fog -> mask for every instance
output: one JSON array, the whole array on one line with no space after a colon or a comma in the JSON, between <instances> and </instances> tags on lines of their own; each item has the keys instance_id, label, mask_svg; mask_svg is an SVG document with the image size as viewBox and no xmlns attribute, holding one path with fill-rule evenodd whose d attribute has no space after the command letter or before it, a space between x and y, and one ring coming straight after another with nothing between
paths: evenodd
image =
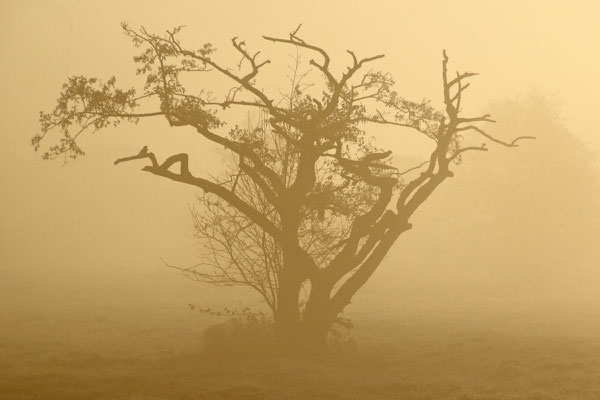
<instances>
[{"instance_id":1,"label":"fog","mask_svg":"<svg viewBox=\"0 0 600 400\"><path fill-rule=\"evenodd\" d=\"M123 21L157 32L184 24L183 40L193 48L211 41L227 61L237 62L229 41L233 36L245 39L248 46L275 60L265 75L286 69L287 52L262 39L262 35L285 36L302 22L302 37L330 51L334 71L342 72L350 60L346 48L364 56L386 53L376 66L393 74L398 92L411 99L429 98L436 107L442 106L441 65L443 48L450 57L450 71L478 71L464 100L465 113L489 112L497 122L489 131L504 139L531 134L537 140L522 142L517 149L490 144L488 152L465 153L463 164L452 167L456 175L444 183L411 220L414 228L402 235L370 280L344 311L355 323L357 340L386 336L381 329L408 321L431 334L431 326L527 333L536 330L548 334L595 337L594 346L599 344L600 228L600 141L597 130L600 84L598 78L598 6L593 1L571 2L511 1L495 3L472 1L438 2L267 1L237 2L84 1L4 0L0 5L0 108L1 159L0 186L0 311L5 322L0 326L5 342L31 328L27 335L47 335L54 315L78 319L83 327L101 314L124 320L137 317L142 325L158 330L173 319L184 321L181 330L171 329L178 347L188 350L210 318L190 312L188 304L219 308L242 304L264 309L253 292L240 288L219 288L189 280L164 264L193 265L199 253L189 209L199 190L142 172L143 161L114 166L115 159L137 153L144 144L164 155L188 151L194 171L216 173L226 161L225 153L190 130L171 127L161 118L106 128L80 141L86 155L73 162L43 161L29 143L39 129L38 112L51 110L68 75L115 77L124 88L138 83L132 58L137 52L118 25ZM402 168L427 157L427 142L386 126L373 134L381 147L394 151L394 165ZM100 353L127 335L122 332L82 341L79 350ZM22 325L25 317L32 316L34 325ZM536 328L524 322L537 320Z\"/></svg>"}]
</instances>

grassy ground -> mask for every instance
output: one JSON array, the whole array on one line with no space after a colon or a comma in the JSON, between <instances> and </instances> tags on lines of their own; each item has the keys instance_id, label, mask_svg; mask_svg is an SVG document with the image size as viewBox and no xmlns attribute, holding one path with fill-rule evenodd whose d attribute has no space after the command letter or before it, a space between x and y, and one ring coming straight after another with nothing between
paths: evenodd
<instances>
[{"instance_id":1,"label":"grassy ground","mask_svg":"<svg viewBox=\"0 0 600 400\"><path fill-rule=\"evenodd\" d=\"M186 309L134 310L101 307L94 309L53 312L4 312L0 321L0 399L123 399L134 400L187 399L380 399L600 399L600 333L587 317L576 326L577 315L559 325L534 320L537 314L524 314L501 320L499 313L452 314L442 311L407 312L387 315L355 315L355 345L340 346L323 364L277 359L254 360L202 354L202 331L220 320L199 315Z\"/></svg>"}]
</instances>

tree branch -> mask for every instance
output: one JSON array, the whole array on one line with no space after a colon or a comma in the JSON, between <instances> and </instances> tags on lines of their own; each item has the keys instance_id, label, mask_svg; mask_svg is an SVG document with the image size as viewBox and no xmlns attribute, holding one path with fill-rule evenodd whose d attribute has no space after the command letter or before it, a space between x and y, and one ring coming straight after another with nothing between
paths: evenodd
<instances>
[{"instance_id":1,"label":"tree branch","mask_svg":"<svg viewBox=\"0 0 600 400\"><path fill-rule=\"evenodd\" d=\"M114 164L138 159L147 158L151 160L152 165L144 167L143 170L168 179L197 187L208 193L213 193L241 212L253 222L257 224L274 238L279 239L281 233L278 227L273 224L267 217L245 202L235 194L222 186L208 180L202 178L194 177L190 172L188 166L188 155L184 153L171 156L161 164L159 165L154 154L148 151L146 146L137 155L116 160ZM169 168L176 163L180 163L180 174L169 171Z\"/></svg>"}]
</instances>

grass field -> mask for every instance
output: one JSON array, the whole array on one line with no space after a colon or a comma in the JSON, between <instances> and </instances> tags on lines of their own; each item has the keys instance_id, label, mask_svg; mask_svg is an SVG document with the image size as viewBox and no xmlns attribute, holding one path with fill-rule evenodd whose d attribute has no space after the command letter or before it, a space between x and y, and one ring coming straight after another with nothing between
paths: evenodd
<instances>
[{"instance_id":1,"label":"grass field","mask_svg":"<svg viewBox=\"0 0 600 400\"><path fill-rule=\"evenodd\" d=\"M19 311L3 312L0 322L0 399L126 399L130 400L191 399L459 399L467 400L534 399L600 399L600 323L592 318L593 310L579 314L550 307L547 314L519 309L511 313L485 310L460 312L442 309L415 310L408 307L401 311L375 315L366 311L352 315L356 327L353 333L354 343L340 346L321 364L271 358L261 360L204 354L202 350L202 331L221 320L196 314L183 306L149 310L102 307L54 311Z\"/></svg>"}]
</instances>

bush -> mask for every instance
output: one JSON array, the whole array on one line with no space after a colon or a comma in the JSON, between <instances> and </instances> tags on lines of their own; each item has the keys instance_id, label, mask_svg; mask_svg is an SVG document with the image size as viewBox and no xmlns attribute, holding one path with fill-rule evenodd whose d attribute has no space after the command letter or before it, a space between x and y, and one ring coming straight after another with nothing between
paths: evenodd
<instances>
[{"instance_id":1,"label":"bush","mask_svg":"<svg viewBox=\"0 0 600 400\"><path fill-rule=\"evenodd\" d=\"M204 353L215 355L221 357L243 358L247 357L252 358L268 356L273 354L274 327L272 318L261 312L255 312L247 308L241 311L224 309L226 311L216 312L205 309L198 309L203 312L213 315L225 316L230 317L225 321L208 328L204 333L202 339L202 349Z\"/></svg>"},{"instance_id":2,"label":"bush","mask_svg":"<svg viewBox=\"0 0 600 400\"><path fill-rule=\"evenodd\" d=\"M205 330L202 339L202 352L219 358L261 358L275 355L276 351L274 344L274 325L272 317L268 314L258 311L253 311L247 307L240 311L226 308L219 311L208 308L201 308L190 304L191 308L205 314L215 316L228 317L224 322L214 325ZM353 324L349 319L339 316L334 323L328 335L328 345L330 355L351 354L355 352L355 344L352 337Z\"/></svg>"}]
</instances>

